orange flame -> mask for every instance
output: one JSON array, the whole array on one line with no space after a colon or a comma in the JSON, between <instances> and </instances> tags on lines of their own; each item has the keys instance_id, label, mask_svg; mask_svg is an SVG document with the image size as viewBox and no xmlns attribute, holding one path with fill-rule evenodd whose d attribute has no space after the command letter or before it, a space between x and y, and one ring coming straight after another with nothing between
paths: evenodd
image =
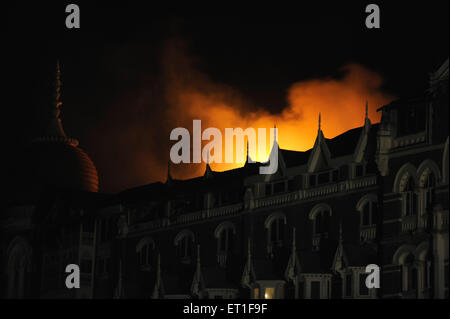
<instances>
[{"instance_id":1,"label":"orange flame","mask_svg":"<svg viewBox=\"0 0 450 319\"><path fill-rule=\"evenodd\" d=\"M167 176L167 164L170 148L175 142L169 139L170 131L177 127L187 128L192 133L193 119L202 119L202 129L213 127L220 129L225 138L225 128L266 128L266 154L257 154L256 160L263 161L268 157L271 145L269 139L268 129L276 125L278 129L278 141L281 148L293 150L306 150L312 147L317 134L319 111L322 115L322 130L327 138L331 138L353 128L363 125L366 100L369 105L369 116L372 123L380 121L380 114L375 109L386 104L394 98L381 90L382 78L376 73L358 64L349 64L343 67L341 77L316 79L294 83L287 89L287 103L279 114L270 113L264 109L258 109L234 88L213 81L194 66L192 58L188 56L184 41L170 40L162 52L162 76L155 81L145 84L135 91L129 91L112 105L102 119L102 123L93 130L95 143L92 147L91 153L99 166L101 185L106 185L105 191L113 191L157 181L165 181ZM201 175L205 172L205 163L199 164L171 164L172 178L183 179ZM235 162L231 164L210 164L213 170L222 171L242 166L243 162ZM237 151L246 153L246 143L243 148ZM222 139L223 155L225 150L225 143ZM210 141L203 141L204 146Z\"/></svg>"}]
</instances>

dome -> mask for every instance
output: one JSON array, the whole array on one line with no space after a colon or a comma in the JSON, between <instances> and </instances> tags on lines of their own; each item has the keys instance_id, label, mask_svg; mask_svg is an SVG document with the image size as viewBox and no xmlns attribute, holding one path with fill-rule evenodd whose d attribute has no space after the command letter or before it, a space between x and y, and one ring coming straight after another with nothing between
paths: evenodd
<instances>
[{"instance_id":1,"label":"dome","mask_svg":"<svg viewBox=\"0 0 450 319\"><path fill-rule=\"evenodd\" d=\"M69 189L93 192L97 192L99 188L98 174L95 166L91 159L83 150L72 143L54 142L38 142L32 144L30 150L30 158L32 161L29 166L34 188L50 187L60 189Z\"/></svg>"},{"instance_id":2,"label":"dome","mask_svg":"<svg viewBox=\"0 0 450 319\"><path fill-rule=\"evenodd\" d=\"M41 121L42 127L29 144L17 154L19 158L11 166L11 170L15 173L12 183L20 196L20 201L36 200L45 190L70 190L92 192L98 192L99 186L98 174L95 165L87 154L79 147L76 139L68 137L63 130L60 116L61 94L60 68L58 62L57 67L55 89L55 101L49 105L43 105L42 113L44 117Z\"/></svg>"}]
</instances>

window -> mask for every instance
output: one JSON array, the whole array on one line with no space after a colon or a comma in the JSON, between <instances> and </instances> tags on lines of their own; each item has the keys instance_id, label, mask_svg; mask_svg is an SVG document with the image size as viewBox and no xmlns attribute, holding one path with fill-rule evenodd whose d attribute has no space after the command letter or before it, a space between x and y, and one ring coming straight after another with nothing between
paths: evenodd
<instances>
[{"instance_id":1,"label":"window","mask_svg":"<svg viewBox=\"0 0 450 319\"><path fill-rule=\"evenodd\" d=\"M255 299L259 299L259 288L254 288L253 293L253 298Z\"/></svg>"},{"instance_id":2,"label":"window","mask_svg":"<svg viewBox=\"0 0 450 319\"><path fill-rule=\"evenodd\" d=\"M352 295L352 276L351 274L347 274L346 276L345 274L345 296L347 297L351 297Z\"/></svg>"},{"instance_id":3,"label":"window","mask_svg":"<svg viewBox=\"0 0 450 319\"><path fill-rule=\"evenodd\" d=\"M364 166L362 164L358 164L357 166L356 164L355 171L355 177L362 177L364 174Z\"/></svg>"},{"instance_id":4,"label":"window","mask_svg":"<svg viewBox=\"0 0 450 319\"><path fill-rule=\"evenodd\" d=\"M219 236L219 252L227 252L233 249L233 228L229 227L227 227L222 229Z\"/></svg>"},{"instance_id":5,"label":"window","mask_svg":"<svg viewBox=\"0 0 450 319\"><path fill-rule=\"evenodd\" d=\"M369 200L364 205L362 209L361 216L361 226L366 226L375 225L377 222L377 203L373 201Z\"/></svg>"},{"instance_id":6,"label":"window","mask_svg":"<svg viewBox=\"0 0 450 319\"><path fill-rule=\"evenodd\" d=\"M426 179L424 184L425 204L425 209L426 211L430 211L432 209L432 205L434 200L434 195L435 179L433 174L429 172Z\"/></svg>"},{"instance_id":7,"label":"window","mask_svg":"<svg viewBox=\"0 0 450 319\"><path fill-rule=\"evenodd\" d=\"M271 195L272 193L272 184L268 183L270 184L266 184L265 187L265 195L268 196L266 195Z\"/></svg>"},{"instance_id":8,"label":"window","mask_svg":"<svg viewBox=\"0 0 450 319\"><path fill-rule=\"evenodd\" d=\"M146 244L148 245L143 246L138 254L139 265L142 266L150 265L151 250L150 245Z\"/></svg>"},{"instance_id":9,"label":"window","mask_svg":"<svg viewBox=\"0 0 450 319\"><path fill-rule=\"evenodd\" d=\"M309 186L312 187L316 185L316 175L309 175Z\"/></svg>"},{"instance_id":10,"label":"window","mask_svg":"<svg viewBox=\"0 0 450 319\"><path fill-rule=\"evenodd\" d=\"M285 186L286 183L283 181L279 182L278 182L274 184L273 191L274 194L281 193L285 192L286 187Z\"/></svg>"},{"instance_id":11,"label":"window","mask_svg":"<svg viewBox=\"0 0 450 319\"><path fill-rule=\"evenodd\" d=\"M334 170L332 173L332 181L334 182L338 181L339 177L339 172L338 170Z\"/></svg>"},{"instance_id":12,"label":"window","mask_svg":"<svg viewBox=\"0 0 450 319\"><path fill-rule=\"evenodd\" d=\"M320 299L320 281L311 281L311 299Z\"/></svg>"},{"instance_id":13,"label":"window","mask_svg":"<svg viewBox=\"0 0 450 319\"><path fill-rule=\"evenodd\" d=\"M329 222L331 214L331 208L326 204L324 202L313 207L309 215L310 220L312 220L313 234L316 235L320 235L328 233L329 229Z\"/></svg>"},{"instance_id":14,"label":"window","mask_svg":"<svg viewBox=\"0 0 450 319\"><path fill-rule=\"evenodd\" d=\"M410 277L409 280L411 284L411 286L410 284L412 290L417 290L418 286L418 272L416 267L414 266L413 266L409 273Z\"/></svg>"},{"instance_id":15,"label":"window","mask_svg":"<svg viewBox=\"0 0 450 319\"><path fill-rule=\"evenodd\" d=\"M291 179L289 180L288 181L288 191L293 191L298 188L298 183L296 179Z\"/></svg>"},{"instance_id":16,"label":"window","mask_svg":"<svg viewBox=\"0 0 450 319\"><path fill-rule=\"evenodd\" d=\"M137 256L138 260L138 264L141 268L144 267L149 267L153 264L154 258L155 243L154 242L151 238L147 237L146 237L142 239L141 240L136 247Z\"/></svg>"},{"instance_id":17,"label":"window","mask_svg":"<svg viewBox=\"0 0 450 319\"><path fill-rule=\"evenodd\" d=\"M417 213L417 194L414 192L415 188L414 180L411 178L409 178L404 190L405 196L405 215L408 216L416 215Z\"/></svg>"},{"instance_id":18,"label":"window","mask_svg":"<svg viewBox=\"0 0 450 319\"><path fill-rule=\"evenodd\" d=\"M322 210L317 213L317 214L314 221L314 233L317 234L323 234L328 232L329 220L329 211L327 210Z\"/></svg>"},{"instance_id":19,"label":"window","mask_svg":"<svg viewBox=\"0 0 450 319\"><path fill-rule=\"evenodd\" d=\"M277 218L271 223L270 230L270 239L272 243L279 242L283 241L284 237L284 220L281 218Z\"/></svg>"},{"instance_id":20,"label":"window","mask_svg":"<svg viewBox=\"0 0 450 319\"><path fill-rule=\"evenodd\" d=\"M405 281L403 287L404 285L404 291L408 291L412 290L417 289L417 274L418 276L417 270L414 265L414 257L411 253L405 258L404 263L403 271L404 270L405 271L405 275L403 277Z\"/></svg>"},{"instance_id":21,"label":"window","mask_svg":"<svg viewBox=\"0 0 450 319\"><path fill-rule=\"evenodd\" d=\"M188 263L190 262L193 255L194 234L191 231L187 230L182 230L175 238L174 243L177 248L177 251L178 257L182 259L180 260L184 263Z\"/></svg>"},{"instance_id":22,"label":"window","mask_svg":"<svg viewBox=\"0 0 450 319\"><path fill-rule=\"evenodd\" d=\"M275 295L275 289L272 287L269 287L265 288L264 300L265 299L274 299Z\"/></svg>"},{"instance_id":23,"label":"window","mask_svg":"<svg viewBox=\"0 0 450 319\"><path fill-rule=\"evenodd\" d=\"M398 115L398 136L400 136L417 133L423 131L425 128L426 115L425 104L418 104L416 105L406 105L398 109L399 114Z\"/></svg>"},{"instance_id":24,"label":"window","mask_svg":"<svg viewBox=\"0 0 450 319\"><path fill-rule=\"evenodd\" d=\"M185 236L179 241L178 246L178 253L180 258L187 258L192 256L193 251L193 247L192 242L188 236Z\"/></svg>"},{"instance_id":25,"label":"window","mask_svg":"<svg viewBox=\"0 0 450 319\"><path fill-rule=\"evenodd\" d=\"M217 261L220 266L224 267L227 263L228 253L233 251L234 245L234 239L233 237L236 231L234 226L230 221L225 221L217 226L216 231L215 229L214 235L217 240Z\"/></svg>"},{"instance_id":26,"label":"window","mask_svg":"<svg viewBox=\"0 0 450 319\"><path fill-rule=\"evenodd\" d=\"M343 181L344 180L348 178L348 166L345 165L345 166L340 167L340 177Z\"/></svg>"},{"instance_id":27,"label":"window","mask_svg":"<svg viewBox=\"0 0 450 319\"><path fill-rule=\"evenodd\" d=\"M366 285L366 282L365 282L368 275L369 274L362 273L360 274L359 275L359 295L361 296L365 296L369 295L369 291Z\"/></svg>"},{"instance_id":28,"label":"window","mask_svg":"<svg viewBox=\"0 0 450 319\"><path fill-rule=\"evenodd\" d=\"M318 175L318 184L324 184L329 182L330 180L330 173L328 172L324 172L326 173L322 173Z\"/></svg>"},{"instance_id":29,"label":"window","mask_svg":"<svg viewBox=\"0 0 450 319\"><path fill-rule=\"evenodd\" d=\"M427 260L425 264L424 284L424 288L430 288L431 286L430 282L431 270L431 261Z\"/></svg>"},{"instance_id":30,"label":"window","mask_svg":"<svg viewBox=\"0 0 450 319\"><path fill-rule=\"evenodd\" d=\"M267 217L265 224L265 228L267 229L267 233L268 253L272 254L274 247L278 247L283 245L286 221L287 223L286 218L284 214L280 212L276 212Z\"/></svg>"}]
</instances>

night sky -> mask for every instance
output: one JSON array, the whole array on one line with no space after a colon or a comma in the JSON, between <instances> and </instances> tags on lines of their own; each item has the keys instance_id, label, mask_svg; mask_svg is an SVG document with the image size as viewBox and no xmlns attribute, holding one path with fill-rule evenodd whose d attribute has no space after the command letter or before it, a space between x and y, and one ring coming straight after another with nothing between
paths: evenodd
<instances>
[{"instance_id":1,"label":"night sky","mask_svg":"<svg viewBox=\"0 0 450 319\"><path fill-rule=\"evenodd\" d=\"M184 66L174 70L195 70L192 82L212 83L242 101L238 111L244 113L260 108L276 116L287 106L287 90L293 83L320 78L339 78L343 76L341 67L350 63L357 63L379 74L384 81L380 90L398 98L417 95L427 87L428 73L436 69L449 55L449 1L376 1L381 10L381 30L365 29L365 6L373 2L357 1L342 1L287 4L258 2L251 6L230 2L210 2L206 5L185 5L168 8L150 1L111 3L76 2L81 8L81 30L65 29L65 2L44 5L40 2L21 3L2 8L2 20L6 21L2 38L2 51L7 54L2 60L3 77L7 84L2 105L2 142L4 150L11 150L12 158L20 154L21 145L39 130L39 114L44 104L51 102L55 63L59 59L62 69L62 119L66 133L78 139L82 148L90 155L99 170L101 191L114 192L156 180L161 174L139 174L141 170L164 172L170 146L169 133L174 126L168 113L170 102L167 95L166 76L173 63ZM160 155L160 160L153 159L145 166L145 157L149 152ZM190 72L185 73L185 81L190 82Z\"/></svg>"}]
</instances>

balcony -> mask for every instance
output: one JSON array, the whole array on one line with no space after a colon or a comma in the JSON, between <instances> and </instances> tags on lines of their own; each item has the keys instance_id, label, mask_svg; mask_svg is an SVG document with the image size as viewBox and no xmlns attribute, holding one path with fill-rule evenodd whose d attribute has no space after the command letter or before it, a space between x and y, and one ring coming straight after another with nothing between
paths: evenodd
<instances>
[{"instance_id":1,"label":"balcony","mask_svg":"<svg viewBox=\"0 0 450 319\"><path fill-rule=\"evenodd\" d=\"M443 231L448 230L449 211L445 211L439 210L441 211L436 211L433 221L434 223L433 228L438 231Z\"/></svg>"},{"instance_id":2,"label":"balcony","mask_svg":"<svg viewBox=\"0 0 450 319\"><path fill-rule=\"evenodd\" d=\"M228 252L222 251L217 254L217 260L218 264L222 267L224 267L226 266L227 258L227 253Z\"/></svg>"},{"instance_id":3,"label":"balcony","mask_svg":"<svg viewBox=\"0 0 450 319\"><path fill-rule=\"evenodd\" d=\"M413 215L409 216L404 216L402 220L402 232L411 232L416 230L418 222L417 224L418 219L417 215Z\"/></svg>"},{"instance_id":4,"label":"balcony","mask_svg":"<svg viewBox=\"0 0 450 319\"><path fill-rule=\"evenodd\" d=\"M376 238L376 225L374 224L372 225L365 225L360 226L360 237L362 242L365 242L373 240Z\"/></svg>"},{"instance_id":5,"label":"balcony","mask_svg":"<svg viewBox=\"0 0 450 319\"><path fill-rule=\"evenodd\" d=\"M319 251L320 249L320 244L322 240L322 238L328 238L328 233L320 233L318 234L314 234L312 240L312 251Z\"/></svg>"}]
</instances>

